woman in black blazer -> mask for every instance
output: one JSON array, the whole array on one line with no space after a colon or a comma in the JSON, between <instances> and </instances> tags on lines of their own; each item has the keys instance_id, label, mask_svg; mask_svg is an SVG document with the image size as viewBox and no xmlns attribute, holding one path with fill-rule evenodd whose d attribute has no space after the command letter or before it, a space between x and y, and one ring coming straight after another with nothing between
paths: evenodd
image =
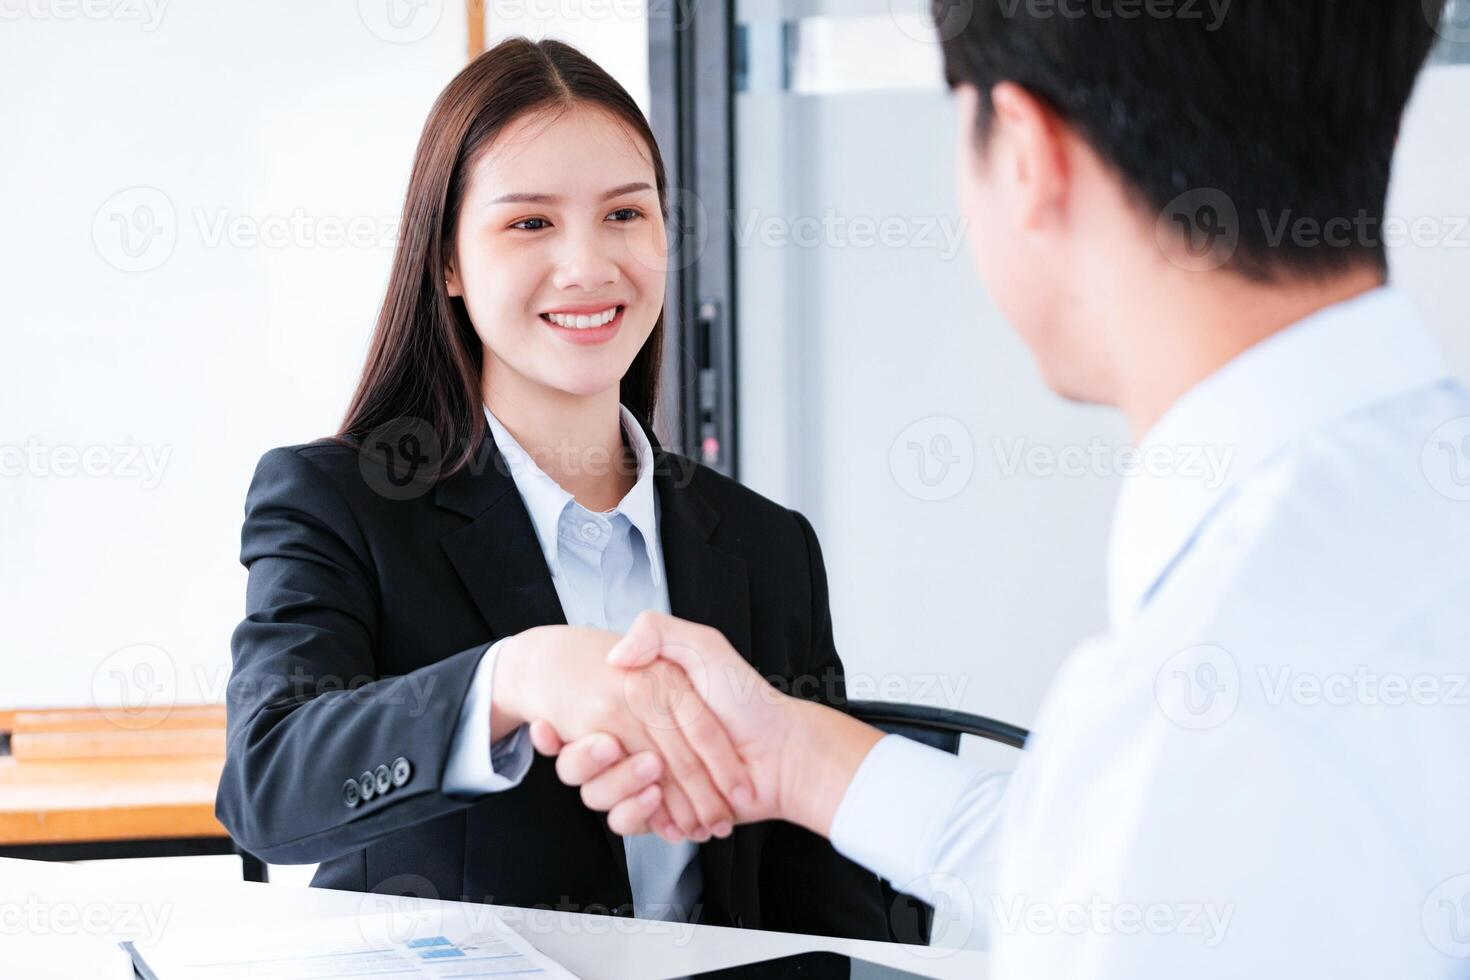
<instances>
[{"instance_id":1,"label":"woman in black blazer","mask_svg":"<svg viewBox=\"0 0 1470 980\"><path fill-rule=\"evenodd\" d=\"M241 847L272 863L321 863L312 885L469 901L680 918L708 923L873 939L890 939L879 881L814 836L785 823L730 829L691 803L720 773L666 774L657 809L702 844L619 837L524 744L525 721L545 717L570 737L606 728L608 710L635 716L650 702L607 694L629 678L567 641L535 643L559 623L621 631L642 605L717 627L763 674L809 696L840 704L843 690L820 551L808 521L711 471L659 448L651 430L664 334L666 180L656 144L642 113L614 79L568 45L516 39L480 56L452 81L433 106L416 152L391 279L358 389L337 436L264 454L248 492L240 558L249 571L246 616L233 634L227 754L215 811ZM657 718L629 717L625 737L673 738ZM580 706L600 697L604 718L577 719Z\"/></svg>"}]
</instances>

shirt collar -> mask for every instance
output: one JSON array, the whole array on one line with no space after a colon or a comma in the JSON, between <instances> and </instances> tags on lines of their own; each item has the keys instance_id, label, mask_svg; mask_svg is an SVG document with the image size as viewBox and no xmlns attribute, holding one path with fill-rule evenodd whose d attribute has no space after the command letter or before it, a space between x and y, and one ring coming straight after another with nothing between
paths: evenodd
<instances>
[{"instance_id":1,"label":"shirt collar","mask_svg":"<svg viewBox=\"0 0 1470 980\"><path fill-rule=\"evenodd\" d=\"M513 481L525 504L549 569L558 568L558 527L563 513L574 501L573 496L541 469L486 405L484 411L495 445L505 460ZM637 469L636 483L618 504L604 515L622 514L641 535L655 586L661 582L662 566L657 533L657 504L654 490L652 446L637 419L626 406L620 406L621 427L635 456Z\"/></svg>"},{"instance_id":2,"label":"shirt collar","mask_svg":"<svg viewBox=\"0 0 1470 980\"><path fill-rule=\"evenodd\" d=\"M1221 501L1253 471L1281 449L1334 418L1397 393L1449 377L1449 368L1406 298L1387 286L1319 311L1246 350L1181 397L1144 438L1120 492L1113 522L1108 561L1109 613L1114 631L1131 620Z\"/></svg>"}]
</instances>

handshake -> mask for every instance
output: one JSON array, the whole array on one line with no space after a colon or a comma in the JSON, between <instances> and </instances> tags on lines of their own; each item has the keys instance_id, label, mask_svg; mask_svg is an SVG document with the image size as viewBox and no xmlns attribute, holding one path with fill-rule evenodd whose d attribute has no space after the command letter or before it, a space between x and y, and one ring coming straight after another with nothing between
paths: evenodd
<instances>
[{"instance_id":1,"label":"handshake","mask_svg":"<svg viewBox=\"0 0 1470 980\"><path fill-rule=\"evenodd\" d=\"M560 780L578 788L587 807L607 813L610 828L621 836L654 832L670 843L728 836L737 824L781 818L824 835L856 770L881 733L833 709L776 691L715 629L664 615L644 612L624 635L568 626L536 627L503 642L494 668L491 739L498 740L527 722L536 751L555 757Z\"/></svg>"}]
</instances>

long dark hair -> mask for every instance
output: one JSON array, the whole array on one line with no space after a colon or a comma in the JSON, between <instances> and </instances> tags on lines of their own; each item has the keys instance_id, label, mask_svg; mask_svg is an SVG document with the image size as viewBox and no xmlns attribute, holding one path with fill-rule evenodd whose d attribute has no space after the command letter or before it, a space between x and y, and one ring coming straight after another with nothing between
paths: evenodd
<instances>
[{"instance_id":1,"label":"long dark hair","mask_svg":"<svg viewBox=\"0 0 1470 980\"><path fill-rule=\"evenodd\" d=\"M617 81L579 50L559 41L511 38L478 56L450 82L432 107L418 143L401 220L400 235L385 296L359 383L336 437L358 444L373 430L410 421L438 439L439 476L447 476L469 464L488 427L482 411L482 345L460 298L448 296L443 276L454 247L458 215L472 165L508 124L527 112L588 103L607 110L642 137L652 157L661 209L667 214L667 178L656 140L642 111ZM619 398L650 431L657 402L665 316L661 312L652 332L621 381Z\"/></svg>"}]
</instances>

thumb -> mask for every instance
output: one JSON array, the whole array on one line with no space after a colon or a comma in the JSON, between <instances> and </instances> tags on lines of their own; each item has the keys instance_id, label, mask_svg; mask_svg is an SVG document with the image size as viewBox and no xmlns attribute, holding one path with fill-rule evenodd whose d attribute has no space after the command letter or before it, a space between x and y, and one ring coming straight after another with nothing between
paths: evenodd
<instances>
[{"instance_id":1,"label":"thumb","mask_svg":"<svg viewBox=\"0 0 1470 980\"><path fill-rule=\"evenodd\" d=\"M607 661L612 666L627 669L643 667L658 659L663 640L663 631L660 620L655 614L645 613L637 617L624 635L608 652Z\"/></svg>"},{"instance_id":2,"label":"thumb","mask_svg":"<svg viewBox=\"0 0 1470 980\"><path fill-rule=\"evenodd\" d=\"M620 639L609 652L607 659L614 666L629 669L644 668L660 658L681 668L703 700L713 706L725 691L721 685L710 685L710 670L733 676L753 669L717 630L670 616L647 612L636 619L625 636Z\"/></svg>"}]
</instances>

